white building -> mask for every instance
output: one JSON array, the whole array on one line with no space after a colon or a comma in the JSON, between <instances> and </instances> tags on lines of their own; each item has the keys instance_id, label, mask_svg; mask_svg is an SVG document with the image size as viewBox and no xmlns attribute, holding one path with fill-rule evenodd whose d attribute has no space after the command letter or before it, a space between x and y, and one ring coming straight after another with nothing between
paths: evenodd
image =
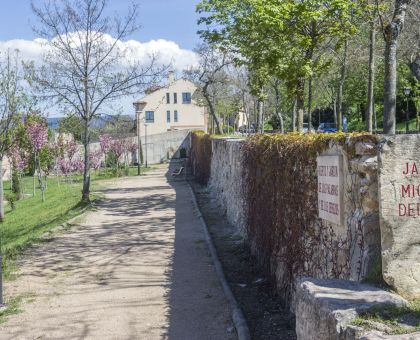
<instances>
[{"instance_id":1,"label":"white building","mask_svg":"<svg viewBox=\"0 0 420 340\"><path fill-rule=\"evenodd\" d=\"M137 122L140 129L140 135L143 140L147 128L147 135L153 135L175 130L202 130L207 131L207 123L208 119L205 107L198 105L193 96L197 89L193 82L183 79L175 80L173 72L170 72L168 78L168 85L161 87L157 86L146 91L146 96L133 103L136 111Z\"/></svg>"}]
</instances>

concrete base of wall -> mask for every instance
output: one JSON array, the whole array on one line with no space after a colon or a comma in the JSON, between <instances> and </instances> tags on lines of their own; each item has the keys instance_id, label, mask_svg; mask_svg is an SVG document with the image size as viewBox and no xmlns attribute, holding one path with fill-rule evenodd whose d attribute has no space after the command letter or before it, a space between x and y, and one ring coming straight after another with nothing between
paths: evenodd
<instances>
[{"instance_id":1,"label":"concrete base of wall","mask_svg":"<svg viewBox=\"0 0 420 340\"><path fill-rule=\"evenodd\" d=\"M391 337L365 337L374 335L364 334L363 329L351 325L352 321L361 313L375 306L388 305L399 306L403 306L407 303L404 299L397 295L380 289L370 285L346 280L327 280L304 278L297 284L296 299L296 331L298 340L344 340L367 339L394 339ZM379 332L375 336L383 336ZM401 336L397 339L402 339Z\"/></svg>"}]
</instances>

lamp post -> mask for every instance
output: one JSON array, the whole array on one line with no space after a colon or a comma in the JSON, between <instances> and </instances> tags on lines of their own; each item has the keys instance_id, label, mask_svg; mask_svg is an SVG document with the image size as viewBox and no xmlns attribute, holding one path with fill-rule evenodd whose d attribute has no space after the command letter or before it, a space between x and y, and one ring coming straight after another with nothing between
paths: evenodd
<instances>
[{"instance_id":1,"label":"lamp post","mask_svg":"<svg viewBox=\"0 0 420 340\"><path fill-rule=\"evenodd\" d=\"M138 103L133 103L134 109L135 107L136 117L137 139L138 146L137 151L137 164L138 162L137 169L137 175L140 176L141 174L141 136L140 132L141 132L140 126L141 122L141 116L140 118L141 112Z\"/></svg>"},{"instance_id":2,"label":"lamp post","mask_svg":"<svg viewBox=\"0 0 420 340\"><path fill-rule=\"evenodd\" d=\"M140 127L140 111L137 111L137 138L138 146L137 163L138 163L137 168L137 175L140 176L141 174L141 146Z\"/></svg>"},{"instance_id":3,"label":"lamp post","mask_svg":"<svg viewBox=\"0 0 420 340\"><path fill-rule=\"evenodd\" d=\"M406 99L406 133L410 132L409 131L409 110L408 99L410 95L411 91L411 88L407 87L404 88L404 92Z\"/></svg>"},{"instance_id":4,"label":"lamp post","mask_svg":"<svg viewBox=\"0 0 420 340\"><path fill-rule=\"evenodd\" d=\"M147 169L148 165L147 150L147 125L149 125L145 123L144 125L145 127L145 166Z\"/></svg>"}]
</instances>

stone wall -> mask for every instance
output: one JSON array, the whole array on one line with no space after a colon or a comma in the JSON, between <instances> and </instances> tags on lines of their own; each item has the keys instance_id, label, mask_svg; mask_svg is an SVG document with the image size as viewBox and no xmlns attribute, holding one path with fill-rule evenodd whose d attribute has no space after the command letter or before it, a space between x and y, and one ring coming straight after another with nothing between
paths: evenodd
<instances>
[{"instance_id":1,"label":"stone wall","mask_svg":"<svg viewBox=\"0 0 420 340\"><path fill-rule=\"evenodd\" d=\"M180 150L184 148L188 155L190 148L190 130L173 130L165 133L152 135L147 137L147 144L143 146L144 153L143 156L145 160L146 148L147 150L147 156L149 164L157 164L162 163L171 159L180 157ZM142 142L144 145L145 141L144 136L142 136Z\"/></svg>"},{"instance_id":2,"label":"stone wall","mask_svg":"<svg viewBox=\"0 0 420 340\"><path fill-rule=\"evenodd\" d=\"M190 130L175 130L173 131L169 131L165 133L152 135L147 137L147 144L145 144L145 139L143 135L142 140L143 160L146 161L146 148L147 150L147 160L148 164L159 164L168 161L173 158L180 158L180 150L184 148L188 156L190 148ZM90 147L92 151L100 148L100 143L91 143ZM129 155L129 162L137 162L137 154ZM132 142L137 144L137 137L129 137L132 141Z\"/></svg>"},{"instance_id":3,"label":"stone wall","mask_svg":"<svg viewBox=\"0 0 420 340\"><path fill-rule=\"evenodd\" d=\"M331 143L328 149L323 155L343 155L344 195L344 225L337 225L315 218L308 222L308 230L319 235L319 243L308 245L313 255L305 264L307 271L302 274L320 278L341 278L359 281L371 276L380 275L380 241L376 144L357 141L354 145L349 139L347 146ZM231 224L237 227L238 232L246 238L246 229L247 217L244 209L247 186L244 179L243 152L243 141L231 139L214 139L209 188L221 207L226 213L227 218ZM276 262L276 276L279 288L293 284L283 280L288 280L281 258L272 258ZM311 204L317 205L317 194L313 193L314 200ZM347 150L353 150L351 155ZM300 211L294 211L295 215Z\"/></svg>"},{"instance_id":4,"label":"stone wall","mask_svg":"<svg viewBox=\"0 0 420 340\"><path fill-rule=\"evenodd\" d=\"M343 280L324 280L304 278L297 283L296 299L297 303L296 308L296 332L298 340L345 340L368 339L393 339L393 337L389 338L381 333L376 333L378 337L370 337L368 332L361 327L353 326L352 322L361 314L372 308L381 308L386 306L401 307L406 305L406 301L397 295L380 289L371 285L358 283L353 281ZM398 339L403 339L401 335ZM419 339L414 337L410 339Z\"/></svg>"},{"instance_id":5,"label":"stone wall","mask_svg":"<svg viewBox=\"0 0 420 340\"><path fill-rule=\"evenodd\" d=\"M284 259L272 255L274 274L279 290L289 284L290 309L295 312L298 339L403 339L420 338L420 334L393 336L384 335L378 330L369 332L350 324L355 317L372 306L386 304L401 306L407 303L401 297L360 282L367 279L371 281L383 279L399 293L409 298L420 298L420 135L402 136L373 139L347 138L345 143L331 139L328 148L316 156L338 156L342 161L342 182L341 186L343 215L341 223L336 224L317 217L307 220L301 242L307 242L312 255L305 260L305 270L292 278L285 273ZM244 151L248 149L244 140L218 139L212 141L211 173L208 188L230 222L253 248L252 240L247 236L248 210L246 199L248 194L247 171L255 171L260 174L261 169L246 169ZM306 204L318 205L318 192L313 192ZM274 195L282 195L282 188L275 188ZM286 214L301 214L298 208ZM316 234L318 242L310 242ZM262 185L273 182L261 181Z\"/></svg>"},{"instance_id":6,"label":"stone wall","mask_svg":"<svg viewBox=\"0 0 420 340\"><path fill-rule=\"evenodd\" d=\"M235 226L241 235L245 236L245 218L243 206L244 206L244 192L246 185L243 180L244 178L242 163L242 141L237 139L212 139L212 150L213 152L211 166L211 174L208 186L220 205L225 210L228 221Z\"/></svg>"}]
</instances>

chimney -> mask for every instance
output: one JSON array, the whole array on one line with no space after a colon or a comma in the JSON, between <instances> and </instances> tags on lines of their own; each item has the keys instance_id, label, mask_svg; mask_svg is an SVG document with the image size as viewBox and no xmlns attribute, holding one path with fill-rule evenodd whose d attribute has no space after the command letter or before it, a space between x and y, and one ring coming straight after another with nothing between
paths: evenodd
<instances>
[{"instance_id":1,"label":"chimney","mask_svg":"<svg viewBox=\"0 0 420 340\"><path fill-rule=\"evenodd\" d=\"M173 83L174 81L174 71L172 70L171 69L168 73L168 81L169 85Z\"/></svg>"}]
</instances>

